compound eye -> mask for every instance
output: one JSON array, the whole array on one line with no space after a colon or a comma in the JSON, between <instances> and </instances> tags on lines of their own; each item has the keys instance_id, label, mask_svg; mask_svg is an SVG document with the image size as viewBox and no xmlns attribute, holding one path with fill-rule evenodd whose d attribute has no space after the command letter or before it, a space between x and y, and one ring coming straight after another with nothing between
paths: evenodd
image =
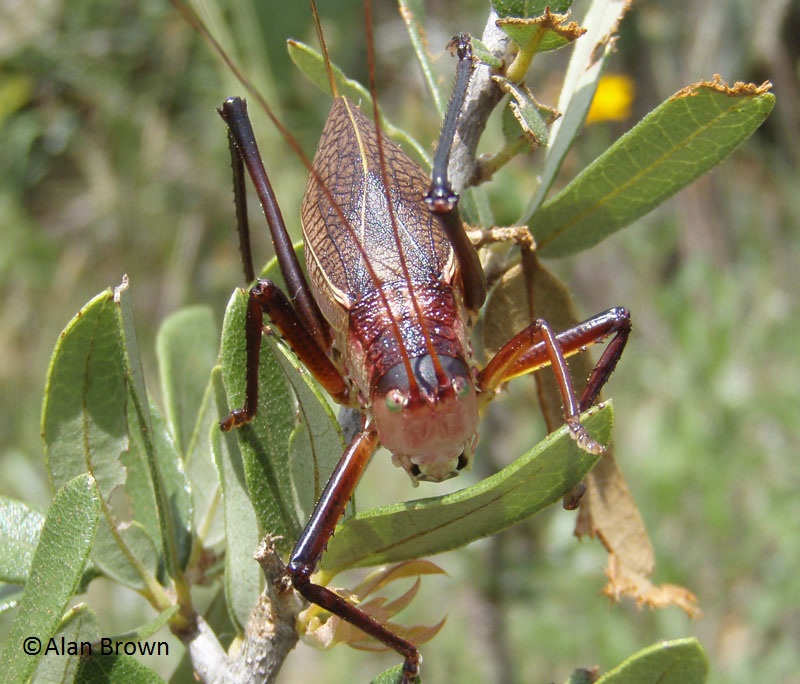
<instances>
[{"instance_id":1,"label":"compound eye","mask_svg":"<svg viewBox=\"0 0 800 684\"><path fill-rule=\"evenodd\" d=\"M407 399L406 395L398 389L393 389L386 394L385 401L387 407L390 412L395 413L402 411Z\"/></svg>"},{"instance_id":2,"label":"compound eye","mask_svg":"<svg viewBox=\"0 0 800 684\"><path fill-rule=\"evenodd\" d=\"M471 388L470 384L467 378L459 375L452 380L452 386L456 396L459 399L464 399L469 395Z\"/></svg>"}]
</instances>

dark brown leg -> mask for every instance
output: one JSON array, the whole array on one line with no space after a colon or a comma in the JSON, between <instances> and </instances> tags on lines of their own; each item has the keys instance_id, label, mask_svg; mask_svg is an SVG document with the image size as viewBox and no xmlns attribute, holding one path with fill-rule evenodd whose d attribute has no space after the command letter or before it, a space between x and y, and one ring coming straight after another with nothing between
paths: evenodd
<instances>
[{"instance_id":1,"label":"dark brown leg","mask_svg":"<svg viewBox=\"0 0 800 684\"><path fill-rule=\"evenodd\" d=\"M224 432L252 421L258 410L259 380L258 374L263 327L263 313L267 314L271 322L278 330L305 366L336 402L345 403L348 396L348 387L340 373L307 330L284 293L271 281L265 279L257 281L249 293L246 316L246 381L245 404L243 408L233 410L219 426Z\"/></svg>"},{"instance_id":2,"label":"dark brown leg","mask_svg":"<svg viewBox=\"0 0 800 684\"><path fill-rule=\"evenodd\" d=\"M450 156L460 112L463 107L470 78L474 68L471 40L468 34L461 34L450 43L457 51L459 61L457 67L456 80L441 131L433 164L431 186L426 198L430 210L439 215L454 250L459 265L464 293L464 304L469 311L475 313L481 308L486 298L487 289L484 275L477 252L467 236L457 208L458 196L453 190L448 177L448 169Z\"/></svg>"},{"instance_id":3,"label":"dark brown leg","mask_svg":"<svg viewBox=\"0 0 800 684\"><path fill-rule=\"evenodd\" d=\"M348 388L341 375L325 354L331 340L330 329L317 306L295 253L258 151L244 101L238 98L226 100L219 112L229 127L229 142L232 158L234 196L240 245L246 278L251 282L255 277L251 254L244 179L244 167L246 166L256 189L267 219L281 270L287 287L294 295L292 302L270 280L258 280L249 293L246 318L246 345L247 353L245 406L234 410L219 425L224 432L249 422L256 415L258 407L258 372L264 311L290 345L299 358L336 401L345 402L348 395Z\"/></svg>"},{"instance_id":4,"label":"dark brown leg","mask_svg":"<svg viewBox=\"0 0 800 684\"><path fill-rule=\"evenodd\" d=\"M477 384L479 390L491 396L500 385L515 377L551 364L557 377L562 397L565 421L581 447L592 453L602 452L602 447L589 437L579 422L579 413L590 406L613 371L622 353L631 329L629 312L622 308L614 308L593 317L555 336L546 321L538 319L512 338L500 349L479 374ZM579 400L575 399L570 376L565 358L605 339L613 333L614 337L605 350L592 372Z\"/></svg>"},{"instance_id":5,"label":"dark brown leg","mask_svg":"<svg viewBox=\"0 0 800 684\"><path fill-rule=\"evenodd\" d=\"M327 350L331 341L330 329L314 299L307 281L297 258L257 146L245 103L240 97L227 99L218 111L229 128L230 139L248 170L268 222L274 247L285 283L300 320L322 349ZM242 221L244 200L243 190L237 187L236 177L238 165L234 162L234 181L238 220ZM242 224L240 223L240 240L242 239Z\"/></svg>"},{"instance_id":6,"label":"dark brown leg","mask_svg":"<svg viewBox=\"0 0 800 684\"><path fill-rule=\"evenodd\" d=\"M244 165L235 140L230 130L228 130L228 139L233 177L234 203L236 216L240 250L246 283L252 283L256 278L251 246L245 184Z\"/></svg>"},{"instance_id":7,"label":"dark brown leg","mask_svg":"<svg viewBox=\"0 0 800 684\"><path fill-rule=\"evenodd\" d=\"M377 432L372 426L361 431L353 440L346 450L328 482L305 529L294 547L287 569L295 589L311 602L338 616L397 652L404 658L404 681L409 683L418 675L421 656L413 644L392 632L355 606L325 587L312 583L310 579L358 482L365 467L378 444Z\"/></svg>"}]
</instances>

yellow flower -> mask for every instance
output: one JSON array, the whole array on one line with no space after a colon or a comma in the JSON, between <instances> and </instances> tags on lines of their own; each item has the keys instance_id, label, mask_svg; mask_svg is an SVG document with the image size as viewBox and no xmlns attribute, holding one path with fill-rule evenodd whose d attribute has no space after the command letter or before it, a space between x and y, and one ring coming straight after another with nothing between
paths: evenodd
<instances>
[{"instance_id":1,"label":"yellow flower","mask_svg":"<svg viewBox=\"0 0 800 684\"><path fill-rule=\"evenodd\" d=\"M607 74L600 79L597 89L586 119L586 124L607 121L623 121L630 116L634 93L634 82L629 76L614 74Z\"/></svg>"}]
</instances>

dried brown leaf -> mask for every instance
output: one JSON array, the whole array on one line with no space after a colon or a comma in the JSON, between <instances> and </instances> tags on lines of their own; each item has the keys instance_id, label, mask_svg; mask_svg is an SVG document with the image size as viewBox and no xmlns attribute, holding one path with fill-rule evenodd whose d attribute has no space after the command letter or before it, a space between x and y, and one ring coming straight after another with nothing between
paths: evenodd
<instances>
[{"instance_id":1,"label":"dried brown leaf","mask_svg":"<svg viewBox=\"0 0 800 684\"><path fill-rule=\"evenodd\" d=\"M446 617L434 625L402 625L389 620L409 604L417 595L423 575L447 573L431 561L418 559L403 562L377 570L369 575L351 591L346 589L334 589L340 596L357 605L362 611L400 636L416 644L422 644L433 638L443 627ZM305 642L319 649L327 649L342 643L361 650L382 651L388 648L351 624L315 605L311 605L298 616L298 630ZM417 578L411 587L398 597L389 602L385 596L374 596L369 600L364 599L394 582L411 577Z\"/></svg>"},{"instance_id":2,"label":"dried brown leaf","mask_svg":"<svg viewBox=\"0 0 800 684\"><path fill-rule=\"evenodd\" d=\"M575 535L597 537L609 553L608 577L610 581L603 592L618 601L622 596L630 596L639 603L657 607L676 604L692 616L700 614L695 597L685 589L671 585L656 586L650 581L655 565L653 548L637 506L613 455L613 445L609 445L601 459L585 480L587 489L581 501ZM579 322L571 297L565 286L530 253L523 257L523 264L512 268L502 277L493 291L487 304L484 328L484 339L487 353L494 353L502 344L536 317L546 319L556 331L566 330ZM539 399L548 429L553 430L563 423L560 395L554 374L547 368L535 373ZM578 394L592 370L592 360L587 353L570 357L569 363L575 389Z\"/></svg>"}]
</instances>

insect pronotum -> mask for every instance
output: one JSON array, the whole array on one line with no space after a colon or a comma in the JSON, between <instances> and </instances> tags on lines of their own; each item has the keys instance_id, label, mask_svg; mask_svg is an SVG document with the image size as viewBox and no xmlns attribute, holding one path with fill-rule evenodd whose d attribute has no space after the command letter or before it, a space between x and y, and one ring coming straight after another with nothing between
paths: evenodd
<instances>
[{"instance_id":1,"label":"insect pronotum","mask_svg":"<svg viewBox=\"0 0 800 684\"><path fill-rule=\"evenodd\" d=\"M313 583L311 577L372 453L382 444L413 480L442 481L469 467L475 450L479 412L508 379L550 364L554 371L562 397L564 420L580 447L595 454L603 451L579 422L579 413L593 403L618 361L631 330L627 310L615 307L557 335L544 320L534 320L505 344L480 370L470 344L470 330L486 297L486 283L477 254L467 236L458 211L458 197L448 181L449 155L475 63L469 37L463 34L454 39L458 60L456 81L439 140L431 177L381 132L375 94L370 1L365 6L374 123L349 99L339 96L323 44L334 100L313 162L304 161L310 171L301 211L308 279L297 260L257 146L243 99L228 98L219 110L228 127L234 164L234 188L247 279L254 280L245 219L244 167L250 176L265 213L289 298L271 281L258 279L249 294L246 323L246 399L243 407L232 411L220 424L223 431L249 423L258 410L258 365L264 314L334 401L362 412L361 426L343 453L290 557L286 570L296 590L305 598L344 619L404 657L404 683L418 675L421 659L418 648L327 588ZM580 397L574 395L565 357L612 336ZM267 113L302 158L299 146L268 109Z\"/></svg>"}]
</instances>

